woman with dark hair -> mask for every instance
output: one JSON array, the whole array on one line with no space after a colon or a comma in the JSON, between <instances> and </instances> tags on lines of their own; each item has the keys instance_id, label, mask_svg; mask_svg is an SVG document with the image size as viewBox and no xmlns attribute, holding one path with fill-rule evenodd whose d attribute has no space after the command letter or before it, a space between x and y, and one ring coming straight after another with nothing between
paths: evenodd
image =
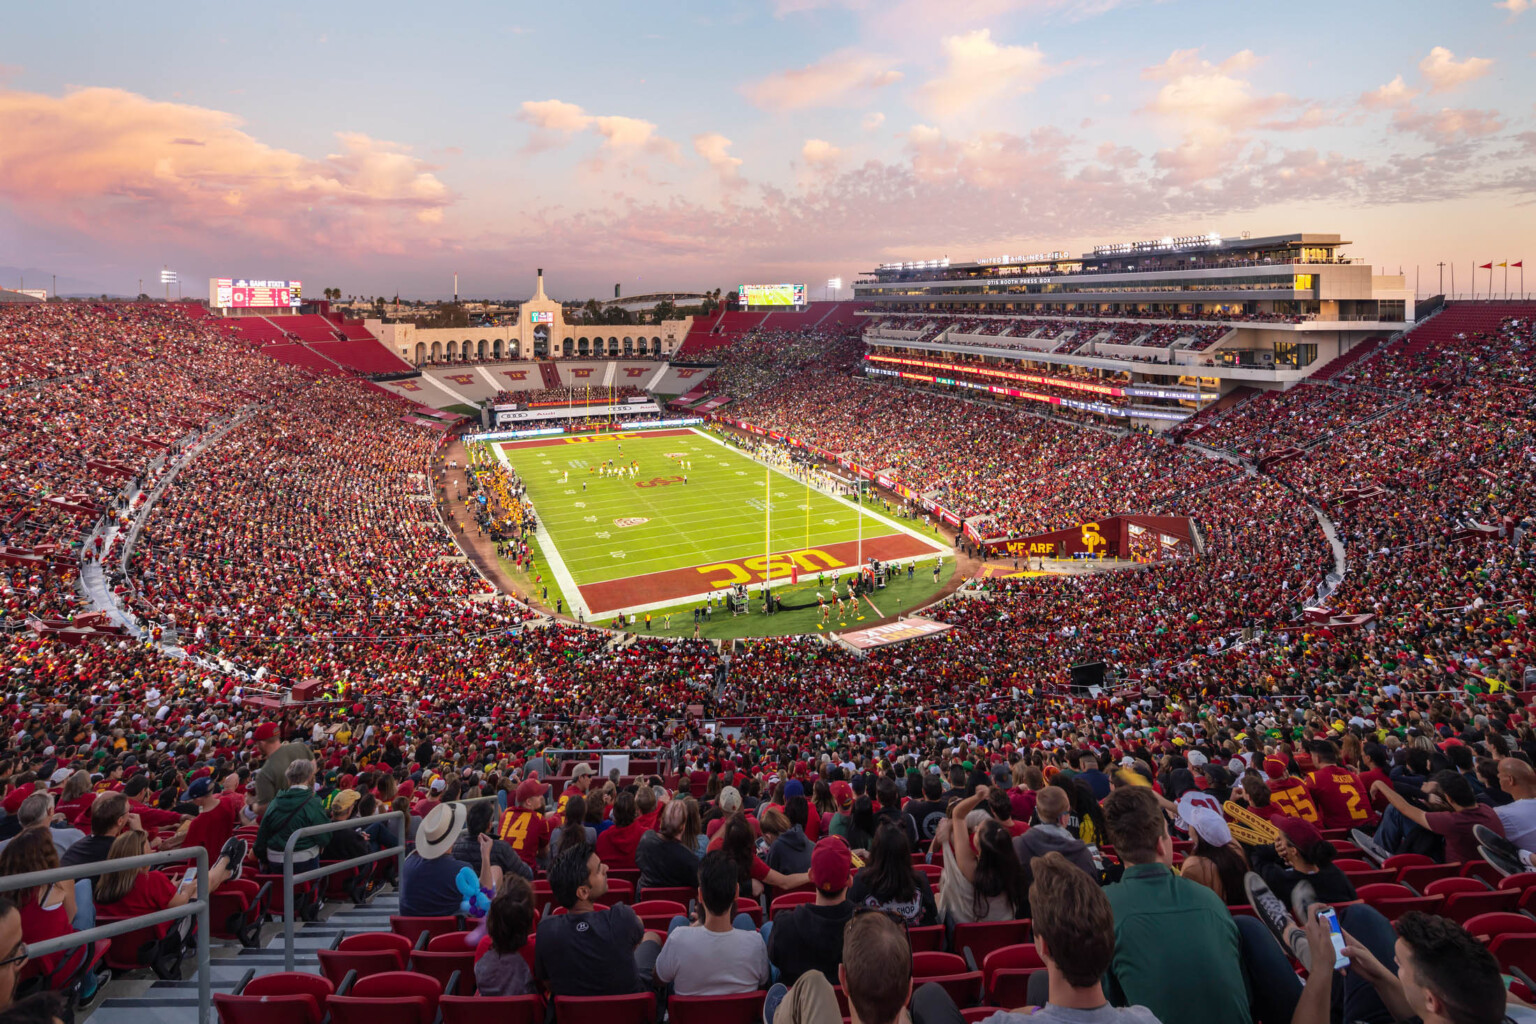
<instances>
[{"instance_id":1,"label":"woman with dark hair","mask_svg":"<svg viewBox=\"0 0 1536 1024\"><path fill-rule=\"evenodd\" d=\"M1095 845L1102 843L1107 835L1106 828L1101 808L1087 782L1079 778L1069 780L1058 776L1052 784L1064 786L1071 798L1072 815L1077 821L1078 838L1086 844Z\"/></svg>"},{"instance_id":2,"label":"woman with dark hair","mask_svg":"<svg viewBox=\"0 0 1536 1024\"><path fill-rule=\"evenodd\" d=\"M926 874L916 871L911 862L911 845L905 829L884 821L877 830L870 848L870 856L865 866L854 878L847 898L856 905L874 907L901 915L909 927L937 924L937 912L932 886Z\"/></svg>"},{"instance_id":3,"label":"woman with dark hair","mask_svg":"<svg viewBox=\"0 0 1536 1024\"><path fill-rule=\"evenodd\" d=\"M738 865L739 894L749 897L759 896L767 885L782 890L793 889L810 881L808 873L785 875L770 868L756 853L756 838L743 815L737 814L728 819L722 829L721 849Z\"/></svg>"},{"instance_id":4,"label":"woman with dark hair","mask_svg":"<svg viewBox=\"0 0 1536 1024\"><path fill-rule=\"evenodd\" d=\"M1210 888L1229 905L1242 903L1246 897L1243 880L1250 867L1240 845L1236 843L1223 816L1204 806L1191 811L1188 821L1197 845L1183 862L1180 871L1182 876Z\"/></svg>"},{"instance_id":5,"label":"woman with dark hair","mask_svg":"<svg viewBox=\"0 0 1536 1024\"><path fill-rule=\"evenodd\" d=\"M833 814L836 810L836 805L831 792L830 784L824 779L818 779L813 785L811 801L814 813L820 816Z\"/></svg>"},{"instance_id":6,"label":"woman with dark hair","mask_svg":"<svg viewBox=\"0 0 1536 1024\"><path fill-rule=\"evenodd\" d=\"M1298 883L1304 881L1312 885L1316 902L1333 903L1349 902L1358 899L1355 888L1343 871L1333 864L1336 851L1314 826L1298 817L1278 816L1270 820L1282 833L1274 845L1255 846L1248 852L1251 864L1278 897L1289 906L1292 891Z\"/></svg>"},{"instance_id":7,"label":"woman with dark hair","mask_svg":"<svg viewBox=\"0 0 1536 1024\"><path fill-rule=\"evenodd\" d=\"M587 807L585 797L574 795L567 798L563 818L563 824L555 828L551 834L549 850L549 859L551 863L565 850L577 847L584 843L595 846L597 838L595 829L584 824Z\"/></svg>"},{"instance_id":8,"label":"woman with dark hair","mask_svg":"<svg viewBox=\"0 0 1536 1024\"><path fill-rule=\"evenodd\" d=\"M1028 881L1007 829L979 807L990 791L988 786L978 786L973 795L956 803L949 818L947 839L949 846L943 864L937 910L943 917L962 923L1028 918Z\"/></svg>"},{"instance_id":9,"label":"woman with dark hair","mask_svg":"<svg viewBox=\"0 0 1536 1024\"><path fill-rule=\"evenodd\" d=\"M831 827L831 834L843 838L852 850L868 849L877 824L872 799L866 794L856 798L850 814L834 816Z\"/></svg>"}]
</instances>

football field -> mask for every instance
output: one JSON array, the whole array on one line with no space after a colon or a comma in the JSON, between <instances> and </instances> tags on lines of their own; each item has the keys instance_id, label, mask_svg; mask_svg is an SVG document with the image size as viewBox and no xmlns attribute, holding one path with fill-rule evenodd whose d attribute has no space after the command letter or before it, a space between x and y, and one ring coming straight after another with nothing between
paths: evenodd
<instances>
[{"instance_id":1,"label":"football field","mask_svg":"<svg viewBox=\"0 0 1536 1024\"><path fill-rule=\"evenodd\" d=\"M951 549L918 521L894 520L820 492L786 474L768 468L705 433L687 428L644 432L569 436L498 442L496 452L523 478L540 523L538 537L550 571L574 606L591 616L664 607L746 583L751 591L771 575L772 584L787 583L793 578L852 571L859 564L862 517L862 557L893 561L949 554ZM624 474L604 476L594 470L611 464Z\"/></svg>"}]
</instances>

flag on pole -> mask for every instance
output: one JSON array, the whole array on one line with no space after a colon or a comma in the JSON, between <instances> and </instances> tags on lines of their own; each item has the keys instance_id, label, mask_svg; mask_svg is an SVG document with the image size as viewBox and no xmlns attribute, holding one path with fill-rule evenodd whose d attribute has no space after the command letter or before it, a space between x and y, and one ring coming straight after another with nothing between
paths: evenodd
<instances>
[{"instance_id":1,"label":"flag on pole","mask_svg":"<svg viewBox=\"0 0 1536 1024\"><path fill-rule=\"evenodd\" d=\"M1504 268L1508 266L1508 261L1499 262L1496 266L1499 267Z\"/></svg>"},{"instance_id":2,"label":"flag on pole","mask_svg":"<svg viewBox=\"0 0 1536 1024\"><path fill-rule=\"evenodd\" d=\"M1523 260L1509 264L1511 267L1518 268L1523 268Z\"/></svg>"},{"instance_id":3,"label":"flag on pole","mask_svg":"<svg viewBox=\"0 0 1536 1024\"><path fill-rule=\"evenodd\" d=\"M1492 262L1491 262L1479 265L1479 269L1492 269L1494 265Z\"/></svg>"}]
</instances>

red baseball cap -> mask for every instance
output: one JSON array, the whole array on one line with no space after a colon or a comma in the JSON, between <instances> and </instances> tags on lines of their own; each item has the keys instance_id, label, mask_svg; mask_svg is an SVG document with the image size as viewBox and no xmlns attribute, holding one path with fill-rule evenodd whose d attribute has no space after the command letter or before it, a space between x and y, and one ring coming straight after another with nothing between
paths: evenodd
<instances>
[{"instance_id":1,"label":"red baseball cap","mask_svg":"<svg viewBox=\"0 0 1536 1024\"><path fill-rule=\"evenodd\" d=\"M828 836L818 841L814 847L809 872L810 879L821 892L830 894L840 892L848 888L852 873L852 854L846 842L838 836Z\"/></svg>"},{"instance_id":2,"label":"red baseball cap","mask_svg":"<svg viewBox=\"0 0 1536 1024\"><path fill-rule=\"evenodd\" d=\"M537 778L529 778L520 783L515 792L515 802L519 806L533 797L544 797L546 785Z\"/></svg>"},{"instance_id":3,"label":"red baseball cap","mask_svg":"<svg viewBox=\"0 0 1536 1024\"><path fill-rule=\"evenodd\" d=\"M831 785L830 789L833 800L839 807L851 807L855 800L855 794L851 784L846 781L839 780Z\"/></svg>"},{"instance_id":4,"label":"red baseball cap","mask_svg":"<svg viewBox=\"0 0 1536 1024\"><path fill-rule=\"evenodd\" d=\"M1286 815L1278 815L1272 819L1272 823L1279 829L1289 842L1299 850L1303 856L1308 856L1316 845L1325 842L1317 828L1302 819Z\"/></svg>"},{"instance_id":5,"label":"red baseball cap","mask_svg":"<svg viewBox=\"0 0 1536 1024\"><path fill-rule=\"evenodd\" d=\"M1264 772L1269 778L1276 779L1283 777L1287 772L1287 767L1286 763L1283 759L1276 757L1266 757L1263 763Z\"/></svg>"},{"instance_id":6,"label":"red baseball cap","mask_svg":"<svg viewBox=\"0 0 1536 1024\"><path fill-rule=\"evenodd\" d=\"M276 724L268 722L258 725L253 732L253 742L262 742L273 739L279 738L279 730Z\"/></svg>"}]
</instances>

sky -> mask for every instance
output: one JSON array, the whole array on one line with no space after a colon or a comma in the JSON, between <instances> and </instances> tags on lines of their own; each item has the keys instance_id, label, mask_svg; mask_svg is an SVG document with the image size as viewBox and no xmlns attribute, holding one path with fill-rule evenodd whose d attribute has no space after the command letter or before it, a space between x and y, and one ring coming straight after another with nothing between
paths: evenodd
<instances>
[{"instance_id":1,"label":"sky","mask_svg":"<svg viewBox=\"0 0 1536 1024\"><path fill-rule=\"evenodd\" d=\"M10 6L0 40L0 282L131 294L172 267L192 295L212 276L303 280L306 291L427 298L462 296L524 298L542 266L551 297L565 299L801 281L820 299L829 277L845 282L887 260L949 257L956 261L1195 233L1335 232L1354 243L1347 251L1433 295L1444 285L1466 293L1473 264L1536 255L1536 0L1255 4L1177 0L749 0L533 3L127 4L82 2Z\"/></svg>"}]
</instances>

